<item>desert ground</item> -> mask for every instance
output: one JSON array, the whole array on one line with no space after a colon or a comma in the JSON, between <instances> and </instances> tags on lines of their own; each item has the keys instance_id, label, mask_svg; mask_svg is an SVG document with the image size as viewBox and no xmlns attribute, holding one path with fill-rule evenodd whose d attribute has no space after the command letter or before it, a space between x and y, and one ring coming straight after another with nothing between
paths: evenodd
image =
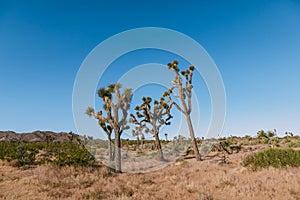
<instances>
[{"instance_id":1,"label":"desert ground","mask_svg":"<svg viewBox=\"0 0 300 200\"><path fill-rule=\"evenodd\" d=\"M156 199L160 200L173 199L228 200L228 199L247 200L261 200L272 199L300 200L300 167L290 167L278 169L274 168L263 169L254 171L250 169L243 167L241 163L244 157L252 153L269 147L266 145L258 144L242 148L241 152L228 155L225 164L221 158L222 153L216 152L211 152L205 157L203 161L197 161L194 159L182 159L162 169L147 173L125 173L117 174L105 166L100 165L96 167L75 167L71 166L63 167L59 167L51 165L43 165L26 168L21 168L15 167L13 162L0 161L0 199L112 199L127 200L125 199L147 200Z\"/></svg>"}]
</instances>

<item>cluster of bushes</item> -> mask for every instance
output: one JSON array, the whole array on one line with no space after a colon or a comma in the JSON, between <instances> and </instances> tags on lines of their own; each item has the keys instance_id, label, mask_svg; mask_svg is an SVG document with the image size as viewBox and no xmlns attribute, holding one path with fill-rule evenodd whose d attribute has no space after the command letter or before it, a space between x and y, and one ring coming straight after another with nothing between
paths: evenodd
<instances>
[{"instance_id":1,"label":"cluster of bushes","mask_svg":"<svg viewBox=\"0 0 300 200\"><path fill-rule=\"evenodd\" d=\"M276 168L287 167L287 166L296 167L300 166L300 150L296 150L289 148L285 149L279 148L269 148L271 149L266 149L248 156L243 160L243 166L249 167L250 168L254 170L264 168L270 167L271 166Z\"/></svg>"},{"instance_id":2,"label":"cluster of bushes","mask_svg":"<svg viewBox=\"0 0 300 200\"><path fill-rule=\"evenodd\" d=\"M299 148L300 146L300 140L298 143L297 141L295 142L291 141L287 143L287 146L291 148Z\"/></svg>"},{"instance_id":3,"label":"cluster of bushes","mask_svg":"<svg viewBox=\"0 0 300 200\"><path fill-rule=\"evenodd\" d=\"M17 166L34 165L49 163L52 163L59 166L73 165L76 166L86 166L92 164L95 160L85 147L77 143L71 142L67 142L61 143L57 142L53 143L44 143L40 142L36 143L14 142L5 142L1 141L0 144L0 159L10 161L17 161Z\"/></svg>"}]
</instances>

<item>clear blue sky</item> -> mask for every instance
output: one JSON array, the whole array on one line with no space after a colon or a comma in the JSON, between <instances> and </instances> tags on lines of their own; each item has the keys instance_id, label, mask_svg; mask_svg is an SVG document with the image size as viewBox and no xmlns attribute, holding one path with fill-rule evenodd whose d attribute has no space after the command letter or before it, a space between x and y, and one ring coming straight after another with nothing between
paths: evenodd
<instances>
[{"instance_id":1,"label":"clear blue sky","mask_svg":"<svg viewBox=\"0 0 300 200\"><path fill-rule=\"evenodd\" d=\"M38 130L69 131L76 131L72 114L72 96L73 84L78 70L83 60L94 47L104 40L113 35L129 29L141 27L164 27L179 31L193 38L203 46L211 56L219 68L225 85L227 97L227 115L223 135L254 135L260 129L271 130L275 128L280 132L289 131L300 134L300 94L299 90L300 82L300 2L295 0L291 1L266 1L262 0L236 1L168 1L115 1L111 0L103 1L28 1L0 0L0 130L11 130L19 132ZM165 64L166 55L161 58L157 57L153 60ZM152 60L148 54L144 52L147 62Z\"/></svg>"}]
</instances>

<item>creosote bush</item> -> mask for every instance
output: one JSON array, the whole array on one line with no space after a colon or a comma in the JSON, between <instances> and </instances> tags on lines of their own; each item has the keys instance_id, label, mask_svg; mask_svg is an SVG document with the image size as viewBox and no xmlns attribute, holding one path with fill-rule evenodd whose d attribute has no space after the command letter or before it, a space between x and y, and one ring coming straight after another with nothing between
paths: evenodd
<instances>
[{"instance_id":1,"label":"creosote bush","mask_svg":"<svg viewBox=\"0 0 300 200\"><path fill-rule=\"evenodd\" d=\"M13 142L0 142L0 159L10 161L17 160L17 166L34 165L50 163L60 166L65 166L69 165L78 166L88 166L89 164L93 164L95 160L93 156L89 153L87 149L81 145L77 143L72 142L56 143L35 143Z\"/></svg>"},{"instance_id":2,"label":"creosote bush","mask_svg":"<svg viewBox=\"0 0 300 200\"><path fill-rule=\"evenodd\" d=\"M279 168L284 167L290 166L293 167L299 167L300 165L300 150L296 150L288 148L287 149L275 148L269 148L271 149L266 149L261 151L247 156L243 161L243 166L248 167L254 170L271 167Z\"/></svg>"}]
</instances>

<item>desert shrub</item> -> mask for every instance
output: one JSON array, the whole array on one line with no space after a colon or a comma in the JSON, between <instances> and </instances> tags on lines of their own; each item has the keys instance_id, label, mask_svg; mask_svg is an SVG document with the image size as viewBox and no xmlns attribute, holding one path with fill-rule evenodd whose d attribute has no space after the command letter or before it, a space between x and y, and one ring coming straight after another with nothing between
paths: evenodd
<instances>
[{"instance_id":1,"label":"desert shrub","mask_svg":"<svg viewBox=\"0 0 300 200\"><path fill-rule=\"evenodd\" d=\"M271 143L274 147L280 147L280 142L279 138L274 138Z\"/></svg>"},{"instance_id":2,"label":"desert shrub","mask_svg":"<svg viewBox=\"0 0 300 200\"><path fill-rule=\"evenodd\" d=\"M204 141L200 147L200 151L202 155L203 154L205 155L212 151L213 152L215 152L217 149L214 142L206 141L205 143Z\"/></svg>"},{"instance_id":3,"label":"desert shrub","mask_svg":"<svg viewBox=\"0 0 300 200\"><path fill-rule=\"evenodd\" d=\"M18 162L18 166L31 165L50 163L60 166L70 165L81 166L86 166L94 162L94 158L88 151L88 150L79 144L73 142L57 143L35 143L13 142L0 142L0 159L10 161L15 160Z\"/></svg>"},{"instance_id":4,"label":"desert shrub","mask_svg":"<svg viewBox=\"0 0 300 200\"><path fill-rule=\"evenodd\" d=\"M22 166L27 165L33 165L35 161L35 157L39 150L37 150L39 149L34 147L36 146L29 144L21 144L17 146L16 145L16 149L15 153L14 158L18 160L18 165Z\"/></svg>"},{"instance_id":5,"label":"desert shrub","mask_svg":"<svg viewBox=\"0 0 300 200\"><path fill-rule=\"evenodd\" d=\"M60 166L72 165L77 166L86 166L95 159L93 157L87 149L82 146L75 143L69 142L66 143L53 143L48 146L47 145L46 151L51 154L52 154L54 158L53 163Z\"/></svg>"},{"instance_id":6,"label":"desert shrub","mask_svg":"<svg viewBox=\"0 0 300 200\"><path fill-rule=\"evenodd\" d=\"M17 144L18 143L11 142L13 143L4 142L0 142L0 159L4 159L5 160L10 161L14 159L15 159L15 155Z\"/></svg>"},{"instance_id":7,"label":"desert shrub","mask_svg":"<svg viewBox=\"0 0 300 200\"><path fill-rule=\"evenodd\" d=\"M288 141L287 146L291 148L295 148L300 147L300 141L298 142L289 142Z\"/></svg>"},{"instance_id":8,"label":"desert shrub","mask_svg":"<svg viewBox=\"0 0 300 200\"><path fill-rule=\"evenodd\" d=\"M259 152L248 155L243 161L243 166L245 166L255 170L257 169L270 167L271 166L277 168L289 166L295 167L300 166L300 150L288 149L275 148L271 148L269 149L263 150Z\"/></svg>"},{"instance_id":9,"label":"desert shrub","mask_svg":"<svg viewBox=\"0 0 300 200\"><path fill-rule=\"evenodd\" d=\"M212 196L209 194L204 193L200 192L199 193L199 199L202 200L213 200L214 199L213 196Z\"/></svg>"},{"instance_id":10,"label":"desert shrub","mask_svg":"<svg viewBox=\"0 0 300 200\"><path fill-rule=\"evenodd\" d=\"M269 140L267 139L262 139L262 144L268 144Z\"/></svg>"}]
</instances>

